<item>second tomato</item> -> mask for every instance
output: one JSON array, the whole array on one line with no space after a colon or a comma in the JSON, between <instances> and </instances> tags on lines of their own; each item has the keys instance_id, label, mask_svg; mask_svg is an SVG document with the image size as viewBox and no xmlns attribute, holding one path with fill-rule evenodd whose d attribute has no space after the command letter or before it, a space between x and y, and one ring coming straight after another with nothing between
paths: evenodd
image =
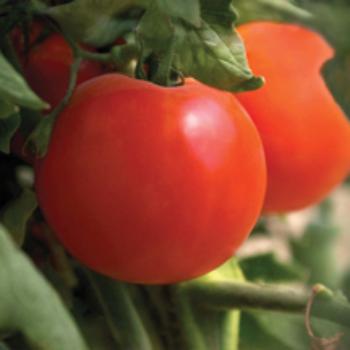
<instances>
[{"instance_id":1,"label":"second tomato","mask_svg":"<svg viewBox=\"0 0 350 350\"><path fill-rule=\"evenodd\" d=\"M265 212L282 212L299 209L318 202L322 199L338 184L344 180L350 169L350 126L344 114L333 98L321 76L320 70L323 64L333 56L333 50L320 35L308 29L294 25L263 22L256 22L240 26L239 31L246 45L248 60L255 74L265 76L266 85L256 91L241 93L237 97L250 115L258 129L263 142L267 160L268 178L268 187L264 208Z\"/></svg>"}]
</instances>

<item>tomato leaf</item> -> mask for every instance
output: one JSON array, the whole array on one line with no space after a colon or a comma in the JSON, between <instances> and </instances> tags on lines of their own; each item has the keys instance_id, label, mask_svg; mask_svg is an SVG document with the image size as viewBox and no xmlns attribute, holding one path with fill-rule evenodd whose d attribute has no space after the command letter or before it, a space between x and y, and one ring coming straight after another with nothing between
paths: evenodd
<instances>
[{"instance_id":1,"label":"tomato leaf","mask_svg":"<svg viewBox=\"0 0 350 350\"><path fill-rule=\"evenodd\" d=\"M102 0L98 1L92 0L75 0L70 3L48 8L45 12L58 22L65 32L69 33L76 40L96 46L103 46L110 43L118 37L135 28L141 12L133 9L141 9L147 4L148 0L124 0L118 1ZM127 12L131 9L130 13Z\"/></svg>"},{"instance_id":2,"label":"tomato leaf","mask_svg":"<svg viewBox=\"0 0 350 350\"><path fill-rule=\"evenodd\" d=\"M4 152L5 153L9 153L10 151L10 142L12 137L15 133L19 126L21 121L20 115L17 113L15 113L5 119L0 119L0 151Z\"/></svg>"},{"instance_id":3,"label":"tomato leaf","mask_svg":"<svg viewBox=\"0 0 350 350\"><path fill-rule=\"evenodd\" d=\"M194 26L199 27L201 24L200 5L199 0L190 0L192 1L184 0L179 0L175 1L171 0L156 0L157 3L160 10L165 14L172 17L181 19L190 24Z\"/></svg>"},{"instance_id":4,"label":"tomato leaf","mask_svg":"<svg viewBox=\"0 0 350 350\"><path fill-rule=\"evenodd\" d=\"M302 8L295 5L292 1L286 0L235 0L234 5L237 10L239 14L238 22L241 23L257 20L289 20L293 21L298 20L308 20L312 18L312 14L306 10Z\"/></svg>"},{"instance_id":5,"label":"tomato leaf","mask_svg":"<svg viewBox=\"0 0 350 350\"><path fill-rule=\"evenodd\" d=\"M311 285L315 283L321 283L336 289L339 285L340 272L337 263L337 257L336 246L339 235L339 228L333 223L331 201L325 201L318 207L314 217L307 227L302 237L298 239L294 239L290 241L293 254L297 262L306 268L309 273L308 283Z\"/></svg>"},{"instance_id":6,"label":"tomato leaf","mask_svg":"<svg viewBox=\"0 0 350 350\"><path fill-rule=\"evenodd\" d=\"M11 202L4 210L1 215L1 220L2 222L18 245L22 245L25 237L26 225L29 218L30 218L37 206L37 203L35 195L30 189L24 189L18 198Z\"/></svg>"},{"instance_id":7,"label":"tomato leaf","mask_svg":"<svg viewBox=\"0 0 350 350\"><path fill-rule=\"evenodd\" d=\"M60 350L64 349L87 350L87 347L71 317L66 310L61 300L53 289L36 269L31 262L14 244L8 235L4 227L0 226L0 329L14 329L21 332L27 339L33 348L41 349Z\"/></svg>"},{"instance_id":8,"label":"tomato leaf","mask_svg":"<svg viewBox=\"0 0 350 350\"><path fill-rule=\"evenodd\" d=\"M11 65L5 58L0 51L0 98L6 102L15 105L26 107L33 109L40 110L48 107L48 105L37 96L30 88L26 82L23 78Z\"/></svg>"},{"instance_id":9,"label":"tomato leaf","mask_svg":"<svg viewBox=\"0 0 350 350\"><path fill-rule=\"evenodd\" d=\"M183 0L174 1L170 0L158 0L154 1L144 0L128 0L118 1L102 0L97 2L92 0L76 0L67 4L53 7L47 9L47 14L54 18L60 24L62 28L77 40L96 46L102 46L110 43L118 37L134 29L144 9L149 7L156 3L165 14L172 17L180 19L195 26L200 26L200 11L199 0L193 0L189 1Z\"/></svg>"},{"instance_id":10,"label":"tomato leaf","mask_svg":"<svg viewBox=\"0 0 350 350\"><path fill-rule=\"evenodd\" d=\"M266 254L255 255L251 257L245 258L240 260L240 265L244 273L248 280L254 281L269 281L273 282L294 281L305 279L306 274L303 268L295 263L293 264L286 264L278 261L273 253L264 253Z\"/></svg>"},{"instance_id":11,"label":"tomato leaf","mask_svg":"<svg viewBox=\"0 0 350 350\"><path fill-rule=\"evenodd\" d=\"M304 316L278 312L270 312L265 310L263 311L251 311L242 313L241 334L241 346L240 350L268 350L272 349L285 350L310 350L310 341L305 326ZM328 321L312 318L312 326L315 334L324 338L333 336L338 332L344 331L344 334L349 331L340 326Z\"/></svg>"},{"instance_id":12,"label":"tomato leaf","mask_svg":"<svg viewBox=\"0 0 350 350\"><path fill-rule=\"evenodd\" d=\"M152 54L158 58L160 70L163 64L167 64L170 55L172 67L186 76L192 76L205 83L221 89L232 91L239 91L259 88L262 84L262 79L254 77L247 64L243 43L232 27L236 19L236 15L231 6L231 1L226 0L214 3L206 0L201 0L202 19L199 27L193 26L178 19L167 15L156 3L149 7L141 20L137 31L143 47L142 60L144 60Z\"/></svg>"},{"instance_id":13,"label":"tomato leaf","mask_svg":"<svg viewBox=\"0 0 350 350\"><path fill-rule=\"evenodd\" d=\"M150 329L149 324L142 319L142 306L135 303L135 294L132 298L133 285L122 283L94 272L85 270L89 280L111 329L113 330L117 329L118 333L115 335L115 339L121 349L139 349L150 350L159 348L158 340L154 336L158 337L156 329ZM133 334L132 338L129 334Z\"/></svg>"},{"instance_id":14,"label":"tomato leaf","mask_svg":"<svg viewBox=\"0 0 350 350\"><path fill-rule=\"evenodd\" d=\"M298 349L299 350L309 350L310 348L309 342L302 316L285 314L282 313L260 312L259 311L250 313L258 323L262 332L277 344L282 345L281 349L290 350Z\"/></svg>"},{"instance_id":15,"label":"tomato leaf","mask_svg":"<svg viewBox=\"0 0 350 350\"><path fill-rule=\"evenodd\" d=\"M0 119L4 119L8 117L16 112L18 112L18 108L14 105L3 100L0 100Z\"/></svg>"},{"instance_id":16,"label":"tomato leaf","mask_svg":"<svg viewBox=\"0 0 350 350\"><path fill-rule=\"evenodd\" d=\"M233 31L232 27L237 18L229 0L223 0L216 2L205 0L181 1L159 0L155 1L139 0L127 0L116 2L105 1L97 2L90 0L76 0L70 3L49 8L46 13L59 22L63 29L76 39L91 44L100 46L110 43L119 36L136 29L137 34L143 48L141 55L141 65L152 54L156 55L160 66L168 64L169 57L173 68L188 76L192 76L205 83L225 90L236 91L241 91L259 88L262 84L261 78L254 77L248 66L245 55L244 47L238 35ZM159 68L161 75L168 75L169 68L163 72L163 68Z\"/></svg>"},{"instance_id":17,"label":"tomato leaf","mask_svg":"<svg viewBox=\"0 0 350 350\"><path fill-rule=\"evenodd\" d=\"M253 314L246 312L242 312L241 322L240 327L240 350L268 350L272 349L285 350L294 350L279 340L268 332L259 322Z\"/></svg>"}]
</instances>

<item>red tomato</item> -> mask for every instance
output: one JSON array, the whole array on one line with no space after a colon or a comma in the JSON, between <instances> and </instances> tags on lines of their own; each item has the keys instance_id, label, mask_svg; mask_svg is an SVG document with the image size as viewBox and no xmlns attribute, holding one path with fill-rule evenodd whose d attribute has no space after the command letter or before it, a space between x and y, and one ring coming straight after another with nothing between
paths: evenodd
<instances>
[{"instance_id":1,"label":"red tomato","mask_svg":"<svg viewBox=\"0 0 350 350\"><path fill-rule=\"evenodd\" d=\"M68 85L71 65L73 61L73 57L72 50L62 36L58 34L53 34L41 43L34 47L29 53L24 65L24 74L29 84L37 94L45 100L50 103L51 107L55 107L62 99L66 92ZM78 75L77 84L81 83L102 73L102 69L99 63L85 60L81 64Z\"/></svg>"},{"instance_id":2,"label":"red tomato","mask_svg":"<svg viewBox=\"0 0 350 350\"><path fill-rule=\"evenodd\" d=\"M316 33L296 25L258 22L240 26L239 31L246 46L248 59L254 73L266 77L265 87L255 91L238 94L237 97L252 118L262 138L266 155L268 174L268 187L264 208L265 212L281 212L300 209L320 201L338 184L345 178L349 171L350 163L350 126L343 112L336 103L324 82L320 73L320 69L325 61L332 57L333 51L325 41Z\"/></svg>"},{"instance_id":3,"label":"red tomato","mask_svg":"<svg viewBox=\"0 0 350 350\"><path fill-rule=\"evenodd\" d=\"M266 186L266 171L263 151L259 136L252 122L231 94L213 89L189 79L184 86L169 88L161 87L145 81L133 79L119 74L106 74L82 84L75 92L69 105L60 116L55 126L48 153L36 170L36 185L39 202L48 221L68 250L81 261L94 270L121 280L142 283L169 283L189 279L208 272L230 257L248 235L260 213Z\"/></svg>"}]
</instances>

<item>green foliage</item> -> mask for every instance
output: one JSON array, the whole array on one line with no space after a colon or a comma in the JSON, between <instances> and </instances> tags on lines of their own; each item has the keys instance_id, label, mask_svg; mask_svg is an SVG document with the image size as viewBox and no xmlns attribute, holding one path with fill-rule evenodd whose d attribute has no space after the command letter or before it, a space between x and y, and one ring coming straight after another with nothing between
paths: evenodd
<instances>
[{"instance_id":1,"label":"green foliage","mask_svg":"<svg viewBox=\"0 0 350 350\"><path fill-rule=\"evenodd\" d=\"M139 15L139 11L134 12L135 8L142 10L148 1L146 0L124 0L120 1L102 0L98 1L92 0L75 0L69 3L48 8L45 13L54 18L67 33L75 39L95 46L103 46L110 43L118 37L135 28ZM134 10L129 13L127 11Z\"/></svg>"},{"instance_id":2,"label":"green foliage","mask_svg":"<svg viewBox=\"0 0 350 350\"><path fill-rule=\"evenodd\" d=\"M252 350L250 349L259 350L280 350L309 349L304 342L301 342L301 348L296 347L291 349L285 342L283 338L275 335L273 331L271 335L270 327L263 323L259 318L259 314L255 313L242 312L241 329L240 350ZM270 319L273 323L274 314L270 314ZM286 337L290 337L289 333ZM300 341L298 345L300 346Z\"/></svg>"},{"instance_id":3,"label":"green foliage","mask_svg":"<svg viewBox=\"0 0 350 350\"><path fill-rule=\"evenodd\" d=\"M143 318L144 314L141 311L143 306L136 301L140 299L133 293L134 287L127 284L119 282L93 272L87 271L90 283L93 287L113 335L114 340L119 349L132 349L157 350L159 347L159 343L155 336L156 330L152 328L149 322ZM129 334L133 334L132 338Z\"/></svg>"},{"instance_id":4,"label":"green foliage","mask_svg":"<svg viewBox=\"0 0 350 350\"><path fill-rule=\"evenodd\" d=\"M247 279L253 281L285 282L302 280L306 277L305 270L301 267L294 263L288 264L278 261L273 253L266 253L264 254L256 255L246 258L240 260L240 265Z\"/></svg>"},{"instance_id":5,"label":"green foliage","mask_svg":"<svg viewBox=\"0 0 350 350\"><path fill-rule=\"evenodd\" d=\"M177 307L182 327L182 331L184 335L188 349L196 349L201 350L210 349L233 350L238 349L240 322L240 311L236 310L216 310L202 307L193 300L187 298L186 291L186 282L179 285L177 292ZM204 282L224 282L228 280L239 281L244 281L245 279L239 266L236 259L231 259L213 271L189 283Z\"/></svg>"},{"instance_id":6,"label":"green foliage","mask_svg":"<svg viewBox=\"0 0 350 350\"><path fill-rule=\"evenodd\" d=\"M264 311L255 311L253 312L244 312L242 315L241 330L241 338L240 350L248 350L252 349L257 350L296 350L310 350L310 340L305 327L305 321L303 316L276 312L275 313ZM347 334L348 330L329 322L314 318L311 320L313 331L316 336L326 338L331 337L340 332ZM349 344L348 335L341 340L341 345L339 349L346 349Z\"/></svg>"},{"instance_id":7,"label":"green foliage","mask_svg":"<svg viewBox=\"0 0 350 350\"><path fill-rule=\"evenodd\" d=\"M1 118L0 121L0 151L4 152L5 153L9 153L10 149L10 143L11 139L15 133L19 126L21 121L20 115L18 113L14 113L14 114L9 115L8 114L6 118Z\"/></svg>"},{"instance_id":8,"label":"green foliage","mask_svg":"<svg viewBox=\"0 0 350 350\"><path fill-rule=\"evenodd\" d=\"M135 29L137 38L142 48L139 67L143 67L143 63L151 57L155 62L157 70L152 80L166 85L172 69L177 71L184 75L192 76L205 83L225 90L236 91L255 89L262 85L262 80L253 76L247 64L243 45L238 35L232 30L236 16L229 0L217 2L205 1L170 2L165 0L151 1L131 0L119 2L112 2L105 0L98 3L87 0L76 0L70 3L47 9L46 13L59 22L63 29L75 38L94 45L106 45L127 32Z\"/></svg>"},{"instance_id":9,"label":"green foliage","mask_svg":"<svg viewBox=\"0 0 350 350\"><path fill-rule=\"evenodd\" d=\"M13 114L17 112L18 112L16 106L3 100L0 100L0 119L5 119L9 117Z\"/></svg>"},{"instance_id":10,"label":"green foliage","mask_svg":"<svg viewBox=\"0 0 350 350\"><path fill-rule=\"evenodd\" d=\"M53 289L37 271L27 257L17 248L9 237L4 228L0 226L0 329L11 329L19 331L23 333L30 344L36 349L59 350L65 349L88 350L74 323L63 305L61 300Z\"/></svg>"},{"instance_id":11,"label":"green foliage","mask_svg":"<svg viewBox=\"0 0 350 350\"><path fill-rule=\"evenodd\" d=\"M339 234L339 231L332 221L330 202L324 202L306 229L304 234L300 239L292 240L291 245L296 261L306 268L309 274L308 281L309 284L322 283L332 288L339 288L339 272L337 266L335 247L336 240Z\"/></svg>"},{"instance_id":12,"label":"green foliage","mask_svg":"<svg viewBox=\"0 0 350 350\"><path fill-rule=\"evenodd\" d=\"M19 197L9 203L1 214L0 218L3 224L7 229L15 241L18 245L22 245L25 237L26 227L27 222L32 215L37 205L35 194L29 189L24 189Z\"/></svg>"},{"instance_id":13,"label":"green foliage","mask_svg":"<svg viewBox=\"0 0 350 350\"><path fill-rule=\"evenodd\" d=\"M183 20L187 23L197 27L201 26L201 22L200 5L199 0L187 1L189 0L179 0L175 2L171 0L156 0L157 6L160 10L165 15Z\"/></svg>"},{"instance_id":14,"label":"green foliage","mask_svg":"<svg viewBox=\"0 0 350 350\"><path fill-rule=\"evenodd\" d=\"M239 23L243 23L256 20L268 20L283 21L288 20L293 21L308 20L313 16L308 11L300 7L296 6L294 2L289 0L234 0L233 2L239 14Z\"/></svg>"},{"instance_id":15,"label":"green foliage","mask_svg":"<svg viewBox=\"0 0 350 350\"><path fill-rule=\"evenodd\" d=\"M236 33L232 29L236 16L229 1L222 1L213 7L209 1L201 1L202 19L200 27L191 26L177 18L169 17L156 5L151 6L142 18L138 30L138 34L141 39L143 49L141 62L152 54L159 60L159 74L163 74L163 67L172 64L173 68L187 76L192 76L205 83L225 90L236 91L255 89L262 85L262 80L253 76L247 64L243 45Z\"/></svg>"},{"instance_id":16,"label":"green foliage","mask_svg":"<svg viewBox=\"0 0 350 350\"><path fill-rule=\"evenodd\" d=\"M23 78L11 65L0 52L0 99L5 101L4 103L16 105L38 110L47 108L49 106L44 102L31 90L26 82Z\"/></svg>"},{"instance_id":17,"label":"green foliage","mask_svg":"<svg viewBox=\"0 0 350 350\"><path fill-rule=\"evenodd\" d=\"M20 125L21 123L21 119L19 107L26 107L35 110L41 110L46 108L49 106L37 96L30 88L20 73L12 66L0 51L0 152L9 153L10 149L10 143L11 139Z\"/></svg>"},{"instance_id":18,"label":"green foliage","mask_svg":"<svg viewBox=\"0 0 350 350\"><path fill-rule=\"evenodd\" d=\"M2 342L0 342L0 350L10 350L6 344Z\"/></svg>"}]
</instances>

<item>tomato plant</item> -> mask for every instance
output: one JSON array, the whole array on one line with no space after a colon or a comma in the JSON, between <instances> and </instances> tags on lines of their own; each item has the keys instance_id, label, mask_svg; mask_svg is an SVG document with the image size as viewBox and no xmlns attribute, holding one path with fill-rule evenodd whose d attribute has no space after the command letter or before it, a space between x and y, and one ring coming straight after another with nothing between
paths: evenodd
<instances>
[{"instance_id":1,"label":"tomato plant","mask_svg":"<svg viewBox=\"0 0 350 350\"><path fill-rule=\"evenodd\" d=\"M59 34L52 34L42 42L30 49L26 57L22 59L23 63L24 74L26 78L33 90L54 108L63 98L67 89L69 81L70 69L73 59L73 54L70 47L63 37ZM99 63L85 60L82 60L77 78L77 85L89 79L102 73L102 69Z\"/></svg>"},{"instance_id":2,"label":"tomato plant","mask_svg":"<svg viewBox=\"0 0 350 350\"><path fill-rule=\"evenodd\" d=\"M146 283L168 283L192 278L209 271L230 257L247 236L259 216L265 190L265 167L263 151L256 129L232 95L207 87L189 78L183 86L166 88L112 73L90 80L78 88L69 105L59 118L53 133L48 153L38 168L36 184L40 204L48 220L64 244L73 255L93 269L122 280Z\"/></svg>"},{"instance_id":3,"label":"tomato plant","mask_svg":"<svg viewBox=\"0 0 350 350\"><path fill-rule=\"evenodd\" d=\"M299 209L318 202L323 198L348 175L350 167L350 126L344 114L333 98L326 86L320 73L321 66L334 55L331 47L315 32L297 25L266 22L256 22L240 26L238 30L246 45L248 58L254 72L265 77L266 85L258 90L236 95L239 100L248 112L257 127L262 138L267 159L268 179L268 187L264 208L265 212L280 212Z\"/></svg>"},{"instance_id":4,"label":"tomato plant","mask_svg":"<svg viewBox=\"0 0 350 350\"><path fill-rule=\"evenodd\" d=\"M309 210L289 215L259 215L296 209L318 202L347 175L350 164L349 124L326 87L330 88L347 113L346 94L340 91L350 83L344 68L350 53L349 22L350 6L341 0L296 0L158 1L63 0L21 1L1 0L0 5L0 349L90 350L94 349L167 350L245 350L350 348L350 305L348 301L350 268L347 209L350 205L350 190L346 182L323 202ZM321 35L333 46L336 59L324 66L334 52Z\"/></svg>"}]
</instances>

